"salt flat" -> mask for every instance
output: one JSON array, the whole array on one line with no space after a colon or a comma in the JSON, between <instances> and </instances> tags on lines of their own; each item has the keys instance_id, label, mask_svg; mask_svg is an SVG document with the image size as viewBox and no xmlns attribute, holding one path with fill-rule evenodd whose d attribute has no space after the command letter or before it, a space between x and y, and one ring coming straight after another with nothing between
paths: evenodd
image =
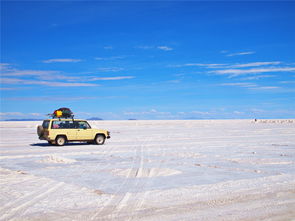
<instances>
[{"instance_id":1,"label":"salt flat","mask_svg":"<svg viewBox=\"0 0 295 221\"><path fill-rule=\"evenodd\" d=\"M51 146L37 138L36 126L42 122L1 122L0 171L0 220L162 220L295 220L295 121L280 121L254 122L250 120L202 120L188 121L90 121L93 127L111 130L111 138L103 146L74 143L61 147Z\"/></svg>"}]
</instances>

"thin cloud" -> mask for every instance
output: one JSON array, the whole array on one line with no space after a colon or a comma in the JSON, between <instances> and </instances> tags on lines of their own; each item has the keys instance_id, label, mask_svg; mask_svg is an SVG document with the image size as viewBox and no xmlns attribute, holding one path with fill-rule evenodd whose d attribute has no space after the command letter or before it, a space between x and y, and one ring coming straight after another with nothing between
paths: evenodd
<instances>
[{"instance_id":1,"label":"thin cloud","mask_svg":"<svg viewBox=\"0 0 295 221\"><path fill-rule=\"evenodd\" d=\"M0 116L23 116L24 114L20 112L0 112Z\"/></svg>"},{"instance_id":2,"label":"thin cloud","mask_svg":"<svg viewBox=\"0 0 295 221\"><path fill-rule=\"evenodd\" d=\"M271 67L267 68L261 68L243 69L228 69L211 71L211 73L214 73L218 75L229 75L233 77L236 76L252 74L266 73L275 72L294 72L295 70L295 68L293 67Z\"/></svg>"},{"instance_id":3,"label":"thin cloud","mask_svg":"<svg viewBox=\"0 0 295 221\"><path fill-rule=\"evenodd\" d=\"M51 59L41 61L44 63L73 63L80 62L83 60L79 59L63 58L57 58L55 59Z\"/></svg>"},{"instance_id":4,"label":"thin cloud","mask_svg":"<svg viewBox=\"0 0 295 221\"><path fill-rule=\"evenodd\" d=\"M253 76L240 79L241 80L257 80L265 78L269 78L276 77L276 75L256 75L258 76Z\"/></svg>"},{"instance_id":5,"label":"thin cloud","mask_svg":"<svg viewBox=\"0 0 295 221\"><path fill-rule=\"evenodd\" d=\"M123 59L127 56L112 56L110 57L96 57L93 59L100 61L109 61Z\"/></svg>"},{"instance_id":6,"label":"thin cloud","mask_svg":"<svg viewBox=\"0 0 295 221\"><path fill-rule=\"evenodd\" d=\"M95 57L94 59L98 61L111 61L118 60L126 58L126 56L114 56L110 57Z\"/></svg>"},{"instance_id":7,"label":"thin cloud","mask_svg":"<svg viewBox=\"0 0 295 221\"><path fill-rule=\"evenodd\" d=\"M245 112L237 111L233 111L233 114L238 115L245 114Z\"/></svg>"},{"instance_id":8,"label":"thin cloud","mask_svg":"<svg viewBox=\"0 0 295 221\"><path fill-rule=\"evenodd\" d=\"M203 111L192 111L188 113L192 114L203 115L210 115L210 112L206 111L205 112Z\"/></svg>"},{"instance_id":9,"label":"thin cloud","mask_svg":"<svg viewBox=\"0 0 295 221\"><path fill-rule=\"evenodd\" d=\"M145 50L156 49L162 50L165 51L170 51L174 50L173 48L168 46L162 45L158 46L137 46L136 48Z\"/></svg>"},{"instance_id":10,"label":"thin cloud","mask_svg":"<svg viewBox=\"0 0 295 221\"><path fill-rule=\"evenodd\" d=\"M103 72L116 72L124 70L124 68L116 67L109 67L105 68L98 68L98 71Z\"/></svg>"},{"instance_id":11,"label":"thin cloud","mask_svg":"<svg viewBox=\"0 0 295 221\"><path fill-rule=\"evenodd\" d=\"M108 50L112 50L113 48L113 46L104 46L103 49Z\"/></svg>"},{"instance_id":12,"label":"thin cloud","mask_svg":"<svg viewBox=\"0 0 295 221\"><path fill-rule=\"evenodd\" d=\"M172 51L173 49L173 48L166 46L158 46L157 48L164 51Z\"/></svg>"},{"instance_id":13,"label":"thin cloud","mask_svg":"<svg viewBox=\"0 0 295 221\"><path fill-rule=\"evenodd\" d=\"M45 71L39 70L22 70L12 69L8 69L10 70L6 70L6 72L2 73L2 76L25 76L23 77L28 76L39 76L50 75L58 73L58 71L51 71L43 70Z\"/></svg>"},{"instance_id":14,"label":"thin cloud","mask_svg":"<svg viewBox=\"0 0 295 221\"><path fill-rule=\"evenodd\" d=\"M43 84L48 86L55 87L88 87L101 86L97 84L85 83L70 83L54 82L47 82L49 83L45 83Z\"/></svg>"},{"instance_id":15,"label":"thin cloud","mask_svg":"<svg viewBox=\"0 0 295 221\"><path fill-rule=\"evenodd\" d=\"M6 120L12 118L17 118L15 119L24 118L34 118L34 119L41 116L45 115L46 114L36 113L30 113L14 112L0 112L0 119L2 120Z\"/></svg>"},{"instance_id":16,"label":"thin cloud","mask_svg":"<svg viewBox=\"0 0 295 221\"><path fill-rule=\"evenodd\" d=\"M227 65L227 64L211 63L185 63L187 64L174 65L170 65L167 67L174 67L178 68L183 67L197 67L212 68L221 68Z\"/></svg>"},{"instance_id":17,"label":"thin cloud","mask_svg":"<svg viewBox=\"0 0 295 221\"><path fill-rule=\"evenodd\" d=\"M238 82L234 83L224 83L219 85L224 86L233 86L246 88L252 90L269 90L278 89L281 87L275 86L260 86L254 83L246 82Z\"/></svg>"},{"instance_id":18,"label":"thin cloud","mask_svg":"<svg viewBox=\"0 0 295 221\"><path fill-rule=\"evenodd\" d=\"M272 61L270 62L255 62L240 64L234 64L216 63L189 63L178 65L170 65L170 67L196 67L213 68L238 68L236 69L252 67L268 66L272 65L273 66L278 65L283 63L279 61Z\"/></svg>"},{"instance_id":19,"label":"thin cloud","mask_svg":"<svg viewBox=\"0 0 295 221\"><path fill-rule=\"evenodd\" d=\"M75 81L83 79L81 78L83 77L62 75L60 71L42 70L21 70L10 68L6 68L4 72L2 73L1 74L2 77L33 77L38 79L39 80L58 80Z\"/></svg>"},{"instance_id":20,"label":"thin cloud","mask_svg":"<svg viewBox=\"0 0 295 221\"><path fill-rule=\"evenodd\" d=\"M44 96L36 97L38 96L35 96L31 97L10 97L5 99L5 100L18 101L49 101L47 100L56 101L66 101L64 100L71 101L86 100L90 100L95 99L102 98L104 97L96 97L86 96L88 97L82 96L77 96L73 97L67 96L68 97L62 96Z\"/></svg>"},{"instance_id":21,"label":"thin cloud","mask_svg":"<svg viewBox=\"0 0 295 221\"><path fill-rule=\"evenodd\" d=\"M269 90L280 89L280 87L274 86L261 86L257 87L250 88L248 89L257 90Z\"/></svg>"},{"instance_id":22,"label":"thin cloud","mask_svg":"<svg viewBox=\"0 0 295 221\"><path fill-rule=\"evenodd\" d=\"M2 63L0 66L1 70L1 76L8 77L22 77L33 76L37 77L44 76L52 76L58 73L59 73L59 71L43 70L20 70L12 67L12 65L6 63Z\"/></svg>"},{"instance_id":23,"label":"thin cloud","mask_svg":"<svg viewBox=\"0 0 295 221\"><path fill-rule=\"evenodd\" d=\"M134 112L130 111L128 112L124 112L123 114L128 116L131 117L144 118L149 116L158 117L163 117L163 116L167 117L171 115L171 112L162 112L155 109L153 109L149 110L140 112Z\"/></svg>"},{"instance_id":24,"label":"thin cloud","mask_svg":"<svg viewBox=\"0 0 295 221\"><path fill-rule=\"evenodd\" d=\"M212 63L214 64L208 64L196 63L192 63L190 64L185 64L185 66L198 66L210 68L215 68L226 65L227 64L216 64Z\"/></svg>"},{"instance_id":25,"label":"thin cloud","mask_svg":"<svg viewBox=\"0 0 295 221\"><path fill-rule=\"evenodd\" d=\"M278 83L285 84L295 84L295 81L281 81Z\"/></svg>"},{"instance_id":26,"label":"thin cloud","mask_svg":"<svg viewBox=\"0 0 295 221\"><path fill-rule=\"evenodd\" d=\"M236 68L252 67L264 66L269 65L277 65L283 63L279 61L275 61L273 62L254 62L242 64L238 64L232 65L229 67Z\"/></svg>"},{"instance_id":27,"label":"thin cloud","mask_svg":"<svg viewBox=\"0 0 295 221\"><path fill-rule=\"evenodd\" d=\"M17 88L7 87L3 87L1 88L0 89L2 91L10 91L19 90L23 88Z\"/></svg>"},{"instance_id":28,"label":"thin cloud","mask_svg":"<svg viewBox=\"0 0 295 221\"><path fill-rule=\"evenodd\" d=\"M42 81L34 80L28 80L12 78L2 78L1 80L3 84L15 84L32 85L44 85L52 87L82 87L97 86L101 86L97 84L85 83L77 83L59 82Z\"/></svg>"},{"instance_id":29,"label":"thin cloud","mask_svg":"<svg viewBox=\"0 0 295 221\"><path fill-rule=\"evenodd\" d=\"M223 54L225 54L229 52L227 50L223 50L219 52Z\"/></svg>"},{"instance_id":30,"label":"thin cloud","mask_svg":"<svg viewBox=\"0 0 295 221\"><path fill-rule=\"evenodd\" d=\"M0 71L9 71L11 68L11 64L7 63L0 63Z\"/></svg>"},{"instance_id":31,"label":"thin cloud","mask_svg":"<svg viewBox=\"0 0 295 221\"><path fill-rule=\"evenodd\" d=\"M248 110L254 113L264 113L265 111L265 110L254 108L250 108L252 109Z\"/></svg>"},{"instance_id":32,"label":"thin cloud","mask_svg":"<svg viewBox=\"0 0 295 221\"><path fill-rule=\"evenodd\" d=\"M67 76L62 74L58 71L50 71L28 70L22 70L10 69L2 74L1 83L6 85L1 89L2 91L7 90L12 90L10 85L40 85L52 87L91 87L100 86L99 84L95 84L88 81L111 81L132 79L136 77L132 76L125 76L103 77L98 77L92 76L88 77L82 76ZM101 68L98 70L105 72L111 72L120 71L124 68L112 67L110 68ZM34 77L31 79L27 79L28 76ZM7 66L6 64L1 66Z\"/></svg>"},{"instance_id":33,"label":"thin cloud","mask_svg":"<svg viewBox=\"0 0 295 221\"><path fill-rule=\"evenodd\" d=\"M227 54L226 56L230 57L234 56L238 56L247 55L253 54L257 53L253 51L248 51L246 52L242 52Z\"/></svg>"},{"instance_id":34,"label":"thin cloud","mask_svg":"<svg viewBox=\"0 0 295 221\"><path fill-rule=\"evenodd\" d=\"M93 81L104 80L119 80L132 79L136 77L133 76L120 76L116 77L98 77L90 79Z\"/></svg>"},{"instance_id":35,"label":"thin cloud","mask_svg":"<svg viewBox=\"0 0 295 221\"><path fill-rule=\"evenodd\" d=\"M152 49L156 47L152 46L136 46L135 48L146 50Z\"/></svg>"},{"instance_id":36,"label":"thin cloud","mask_svg":"<svg viewBox=\"0 0 295 221\"><path fill-rule=\"evenodd\" d=\"M257 85L253 83L237 82L239 83L224 83L219 85L224 86L231 86L246 87L246 88L253 87L257 87Z\"/></svg>"},{"instance_id":37,"label":"thin cloud","mask_svg":"<svg viewBox=\"0 0 295 221\"><path fill-rule=\"evenodd\" d=\"M176 84L181 83L181 80L170 80L166 82L169 83Z\"/></svg>"},{"instance_id":38,"label":"thin cloud","mask_svg":"<svg viewBox=\"0 0 295 221\"><path fill-rule=\"evenodd\" d=\"M43 80L61 80L72 81L70 82L74 81L78 81L84 79L81 77L70 76L60 75L45 75L43 76L38 76L38 79Z\"/></svg>"}]
</instances>

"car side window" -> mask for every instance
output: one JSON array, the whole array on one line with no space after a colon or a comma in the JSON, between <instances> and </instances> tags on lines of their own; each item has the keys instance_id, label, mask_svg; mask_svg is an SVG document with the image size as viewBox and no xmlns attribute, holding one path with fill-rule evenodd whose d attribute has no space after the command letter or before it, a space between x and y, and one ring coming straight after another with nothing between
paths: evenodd
<instances>
[{"instance_id":1,"label":"car side window","mask_svg":"<svg viewBox=\"0 0 295 221\"><path fill-rule=\"evenodd\" d=\"M77 128L82 129L90 129L90 127L88 123L84 121L78 121L76 125Z\"/></svg>"},{"instance_id":2,"label":"car side window","mask_svg":"<svg viewBox=\"0 0 295 221\"><path fill-rule=\"evenodd\" d=\"M52 129L71 129L75 128L73 121L53 121L52 124Z\"/></svg>"}]
</instances>

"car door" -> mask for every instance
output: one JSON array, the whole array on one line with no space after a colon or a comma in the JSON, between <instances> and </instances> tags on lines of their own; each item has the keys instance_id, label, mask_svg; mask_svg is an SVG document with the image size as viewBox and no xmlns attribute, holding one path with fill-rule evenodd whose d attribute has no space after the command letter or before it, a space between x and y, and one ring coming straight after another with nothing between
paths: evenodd
<instances>
[{"instance_id":1,"label":"car door","mask_svg":"<svg viewBox=\"0 0 295 221\"><path fill-rule=\"evenodd\" d=\"M77 129L76 129L73 121L64 120L61 120L57 121L53 121L52 124L52 129L57 137L57 135L66 135L67 139L70 140L75 140L76 138Z\"/></svg>"},{"instance_id":2,"label":"car door","mask_svg":"<svg viewBox=\"0 0 295 221\"><path fill-rule=\"evenodd\" d=\"M85 121L77 121L76 125L77 129L76 140L93 140L94 138L93 132L89 124Z\"/></svg>"},{"instance_id":3,"label":"car door","mask_svg":"<svg viewBox=\"0 0 295 221\"><path fill-rule=\"evenodd\" d=\"M75 124L72 120L66 120L64 125L64 129L66 130L64 130L67 136L68 140L76 140L77 127L76 129Z\"/></svg>"}]
</instances>

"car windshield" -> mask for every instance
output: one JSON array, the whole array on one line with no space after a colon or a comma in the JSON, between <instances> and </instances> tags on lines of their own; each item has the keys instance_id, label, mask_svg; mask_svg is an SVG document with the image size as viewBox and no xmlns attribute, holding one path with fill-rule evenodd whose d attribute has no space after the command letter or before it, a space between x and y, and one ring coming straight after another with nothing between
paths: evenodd
<instances>
[{"instance_id":1,"label":"car windshield","mask_svg":"<svg viewBox=\"0 0 295 221\"><path fill-rule=\"evenodd\" d=\"M48 129L49 125L49 120L44 120L42 126L44 129Z\"/></svg>"}]
</instances>

